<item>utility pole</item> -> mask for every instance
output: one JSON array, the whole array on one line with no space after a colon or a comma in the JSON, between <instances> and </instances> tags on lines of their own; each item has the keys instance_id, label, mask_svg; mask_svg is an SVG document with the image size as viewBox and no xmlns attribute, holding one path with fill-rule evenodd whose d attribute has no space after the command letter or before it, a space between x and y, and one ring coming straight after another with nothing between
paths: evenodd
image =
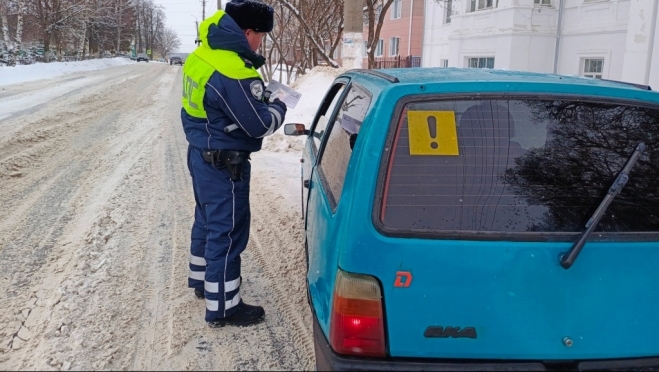
<instances>
[{"instance_id":1,"label":"utility pole","mask_svg":"<svg viewBox=\"0 0 659 372\"><path fill-rule=\"evenodd\" d=\"M222 2L221 0L217 0L217 10L222 10Z\"/></svg>"},{"instance_id":2,"label":"utility pole","mask_svg":"<svg viewBox=\"0 0 659 372\"><path fill-rule=\"evenodd\" d=\"M197 18L193 15L190 16L193 16L195 19L195 24L196 36L195 43L198 47L200 45L201 41L199 35L199 27Z\"/></svg>"},{"instance_id":3,"label":"utility pole","mask_svg":"<svg viewBox=\"0 0 659 372\"><path fill-rule=\"evenodd\" d=\"M202 21L205 20L205 8L206 0L202 0Z\"/></svg>"},{"instance_id":4,"label":"utility pole","mask_svg":"<svg viewBox=\"0 0 659 372\"><path fill-rule=\"evenodd\" d=\"M344 25L342 45L342 67L347 69L362 68L363 29L364 26L363 15L364 0L344 0Z\"/></svg>"}]
</instances>

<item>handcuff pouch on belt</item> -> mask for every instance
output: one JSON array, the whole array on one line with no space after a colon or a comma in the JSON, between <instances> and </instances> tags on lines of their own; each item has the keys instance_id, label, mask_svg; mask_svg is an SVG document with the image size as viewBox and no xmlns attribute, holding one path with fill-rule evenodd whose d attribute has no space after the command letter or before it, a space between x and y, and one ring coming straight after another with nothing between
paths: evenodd
<instances>
[{"instance_id":1,"label":"handcuff pouch on belt","mask_svg":"<svg viewBox=\"0 0 659 372\"><path fill-rule=\"evenodd\" d=\"M232 181L238 181L242 179L243 164L249 159L250 152L227 150L216 150L212 151L202 151L203 159L218 169L222 169L225 167L229 170Z\"/></svg>"}]
</instances>

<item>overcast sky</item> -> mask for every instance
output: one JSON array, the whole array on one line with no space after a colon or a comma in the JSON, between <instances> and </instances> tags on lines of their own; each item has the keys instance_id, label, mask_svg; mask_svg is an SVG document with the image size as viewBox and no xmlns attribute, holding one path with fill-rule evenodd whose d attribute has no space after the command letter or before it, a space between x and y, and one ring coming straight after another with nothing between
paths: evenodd
<instances>
[{"instance_id":1,"label":"overcast sky","mask_svg":"<svg viewBox=\"0 0 659 372\"><path fill-rule=\"evenodd\" d=\"M172 27L176 32L181 42L181 46L178 52L187 53L191 52L196 46L194 42L196 37L195 18L200 22L202 21L202 0L154 0L155 3L160 4L165 7L166 20L167 26ZM217 0L206 0L206 17L212 15L217 9ZM227 0L221 0L223 5Z\"/></svg>"}]
</instances>

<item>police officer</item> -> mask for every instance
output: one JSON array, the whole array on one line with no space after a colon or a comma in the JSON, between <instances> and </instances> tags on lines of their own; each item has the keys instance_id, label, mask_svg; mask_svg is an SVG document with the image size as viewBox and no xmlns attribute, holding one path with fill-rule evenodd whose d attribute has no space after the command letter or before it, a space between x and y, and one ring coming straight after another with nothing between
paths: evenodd
<instances>
[{"instance_id":1,"label":"police officer","mask_svg":"<svg viewBox=\"0 0 659 372\"><path fill-rule=\"evenodd\" d=\"M262 138L272 134L283 124L287 106L277 99L270 103L265 97L265 87L257 70L265 63L265 58L256 53L265 35L273 29L274 9L258 0L232 0L221 10L202 22L199 28L201 44L186 60L183 70L184 83L181 115L183 126L188 142L188 167L191 174L196 205L191 237L190 271L188 284L198 298L205 298L206 306L205 319L212 328L227 325L245 326L259 323L264 317L264 308L246 304L241 299L240 253L246 248L250 226L249 189L250 181L249 153L261 150Z\"/></svg>"}]
</instances>

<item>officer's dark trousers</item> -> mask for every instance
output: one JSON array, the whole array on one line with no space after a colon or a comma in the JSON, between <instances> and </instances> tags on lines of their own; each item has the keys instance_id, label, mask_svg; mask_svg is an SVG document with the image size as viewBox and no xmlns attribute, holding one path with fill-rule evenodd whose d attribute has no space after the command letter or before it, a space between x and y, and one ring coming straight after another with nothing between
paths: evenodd
<instances>
[{"instance_id":1,"label":"officer's dark trousers","mask_svg":"<svg viewBox=\"0 0 659 372\"><path fill-rule=\"evenodd\" d=\"M188 283L189 288L204 289L206 301L206 322L232 315L240 302L240 253L245 250L248 240L250 224L249 192L250 174L250 165L247 161L243 166L242 180L232 181L227 168L219 169L203 160L201 149L190 146L188 150L188 165L192 180L196 204L194 222L191 235L190 271Z\"/></svg>"}]
</instances>

